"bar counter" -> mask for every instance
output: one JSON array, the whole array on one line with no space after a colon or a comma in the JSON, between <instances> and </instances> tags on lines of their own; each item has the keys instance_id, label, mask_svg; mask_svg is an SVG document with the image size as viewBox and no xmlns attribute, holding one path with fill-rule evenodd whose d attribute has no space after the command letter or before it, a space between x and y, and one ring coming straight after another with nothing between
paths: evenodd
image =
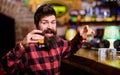
<instances>
[{"instance_id":1,"label":"bar counter","mask_svg":"<svg viewBox=\"0 0 120 75\"><path fill-rule=\"evenodd\" d=\"M120 58L118 58L120 54L118 53L120 52L117 52L117 56L115 61L110 61L106 60L104 61L100 61L98 58L98 50L83 49L82 48L80 49L73 55L69 58L65 59L62 60L62 63L67 64L68 69L71 65L71 68L74 67L78 70L80 69L81 72L81 70L86 72L89 73L91 74L89 75L120 75Z\"/></svg>"}]
</instances>

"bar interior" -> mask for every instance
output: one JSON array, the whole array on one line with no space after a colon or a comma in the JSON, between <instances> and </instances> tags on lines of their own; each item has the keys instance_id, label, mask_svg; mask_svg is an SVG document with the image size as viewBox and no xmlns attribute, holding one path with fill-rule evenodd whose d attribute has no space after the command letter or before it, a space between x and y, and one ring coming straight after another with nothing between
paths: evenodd
<instances>
[{"instance_id":1,"label":"bar interior","mask_svg":"<svg viewBox=\"0 0 120 75\"><path fill-rule=\"evenodd\" d=\"M70 41L76 34L79 29L85 25L89 25L95 32L97 34L87 36L87 37L86 41L84 41L81 48L69 58L63 59L62 58L61 65L61 75L112 75L120 75L120 1L118 0L0 0L0 43L0 57L4 56L8 51L13 49L15 45L18 41L22 40L25 35L30 31L35 28L34 25L33 17L37 7L44 3L50 3L54 5L54 8L57 15L57 35L65 39Z\"/></svg>"}]
</instances>

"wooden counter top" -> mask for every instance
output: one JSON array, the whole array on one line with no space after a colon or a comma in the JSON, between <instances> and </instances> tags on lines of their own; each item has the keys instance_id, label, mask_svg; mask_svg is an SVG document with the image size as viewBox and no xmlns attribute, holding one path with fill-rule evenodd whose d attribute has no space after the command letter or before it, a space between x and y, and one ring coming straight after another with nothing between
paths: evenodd
<instances>
[{"instance_id":1,"label":"wooden counter top","mask_svg":"<svg viewBox=\"0 0 120 75\"><path fill-rule=\"evenodd\" d=\"M82 49L83 48L80 49L73 55L71 57L67 59L62 60L63 63L67 63L67 64L71 65L80 69L82 69L93 74L94 75L120 75L120 59L117 58L116 61L109 61L107 60L103 62L103 61L98 60L98 51L96 50ZM118 53L117 56L119 55Z\"/></svg>"}]
</instances>

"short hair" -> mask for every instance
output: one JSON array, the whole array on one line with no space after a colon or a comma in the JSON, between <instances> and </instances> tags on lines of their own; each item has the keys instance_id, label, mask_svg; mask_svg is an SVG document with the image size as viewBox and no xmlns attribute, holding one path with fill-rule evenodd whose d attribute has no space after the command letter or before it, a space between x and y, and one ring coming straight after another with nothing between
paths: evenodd
<instances>
[{"instance_id":1,"label":"short hair","mask_svg":"<svg viewBox=\"0 0 120 75\"><path fill-rule=\"evenodd\" d=\"M34 23L38 29L39 25L38 27L39 23L39 22L41 19L42 18L49 15L55 15L56 18L56 13L52 5L53 4L44 4L39 7L38 8L35 13L34 16Z\"/></svg>"}]
</instances>

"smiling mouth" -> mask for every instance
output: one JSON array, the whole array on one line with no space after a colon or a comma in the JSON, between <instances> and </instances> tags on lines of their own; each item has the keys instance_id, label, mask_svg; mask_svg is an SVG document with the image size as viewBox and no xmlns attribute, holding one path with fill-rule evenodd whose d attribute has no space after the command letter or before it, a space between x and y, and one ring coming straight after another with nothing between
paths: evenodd
<instances>
[{"instance_id":1,"label":"smiling mouth","mask_svg":"<svg viewBox=\"0 0 120 75\"><path fill-rule=\"evenodd\" d=\"M53 33L45 33L45 36L53 36Z\"/></svg>"},{"instance_id":2,"label":"smiling mouth","mask_svg":"<svg viewBox=\"0 0 120 75\"><path fill-rule=\"evenodd\" d=\"M45 30L44 29L43 34L48 37L52 37L52 36L56 35L56 32L53 30L49 28Z\"/></svg>"}]
</instances>

